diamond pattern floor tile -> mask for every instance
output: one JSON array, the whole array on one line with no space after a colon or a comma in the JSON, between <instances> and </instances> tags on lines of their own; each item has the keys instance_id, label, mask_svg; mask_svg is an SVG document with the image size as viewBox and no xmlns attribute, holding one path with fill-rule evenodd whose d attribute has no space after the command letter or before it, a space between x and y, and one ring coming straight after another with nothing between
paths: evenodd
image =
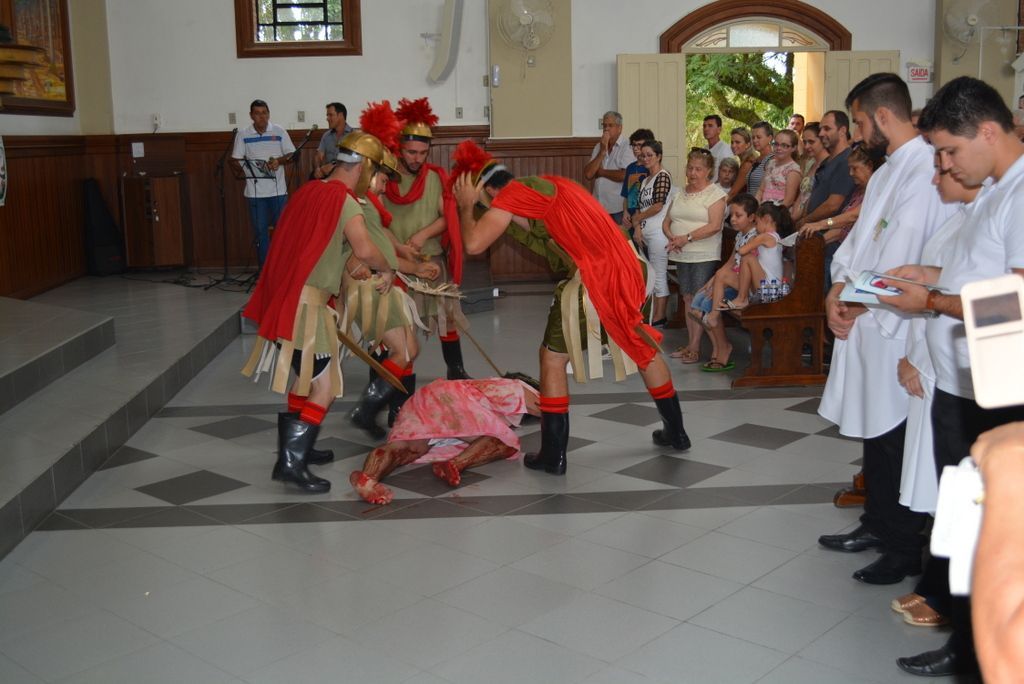
<instances>
[{"instance_id":1,"label":"diamond pattern floor tile","mask_svg":"<svg viewBox=\"0 0 1024 684\"><path fill-rule=\"evenodd\" d=\"M189 503L244 487L250 486L247 483L208 471L203 470L193 473L135 488L140 492L168 502L177 505Z\"/></svg>"}]
</instances>

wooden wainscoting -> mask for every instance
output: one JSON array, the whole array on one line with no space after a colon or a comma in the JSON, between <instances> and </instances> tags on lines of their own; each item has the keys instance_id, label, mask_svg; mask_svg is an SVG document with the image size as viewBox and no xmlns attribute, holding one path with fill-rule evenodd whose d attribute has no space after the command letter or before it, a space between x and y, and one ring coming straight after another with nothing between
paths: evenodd
<instances>
[{"instance_id":1,"label":"wooden wainscoting","mask_svg":"<svg viewBox=\"0 0 1024 684\"><path fill-rule=\"evenodd\" d=\"M226 168L224 176L225 230L216 164L233 140L230 131L96 136L9 136L4 139L8 160L9 186L5 207L0 207L0 295L26 298L86 274L83 238L84 208L82 184L86 178L96 178L112 215L123 226L120 178L144 174L149 176L182 175L183 221L186 266L213 270L223 266L225 244L229 268L256 265L247 208L243 195L243 183ZM582 171L597 138L512 139L489 140L487 126L453 126L436 128L430 162L449 169L455 145L470 137L506 164L515 175L558 174L583 182ZM495 281L549 280L553 277L544 260L505 237L478 259L488 259ZM286 170L291 192L308 179L321 131L317 132L301 152L298 162ZM143 157L132 156L132 143L143 143ZM295 144L301 143L306 131L289 131Z\"/></svg>"}]
</instances>

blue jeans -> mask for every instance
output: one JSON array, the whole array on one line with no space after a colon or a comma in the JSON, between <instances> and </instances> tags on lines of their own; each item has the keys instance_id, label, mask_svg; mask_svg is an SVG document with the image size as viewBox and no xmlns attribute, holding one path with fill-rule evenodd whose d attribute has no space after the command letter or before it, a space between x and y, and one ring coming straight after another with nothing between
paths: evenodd
<instances>
[{"instance_id":1,"label":"blue jeans","mask_svg":"<svg viewBox=\"0 0 1024 684\"><path fill-rule=\"evenodd\" d=\"M287 201L287 195L277 195L279 196L256 198L247 198L254 238L254 242L256 247L259 267L263 267L269 248L269 226L275 226Z\"/></svg>"},{"instance_id":2,"label":"blue jeans","mask_svg":"<svg viewBox=\"0 0 1024 684\"><path fill-rule=\"evenodd\" d=\"M617 225L621 226L623 218L623 211L618 211L620 212L611 213L610 216Z\"/></svg>"},{"instance_id":3,"label":"blue jeans","mask_svg":"<svg viewBox=\"0 0 1024 684\"><path fill-rule=\"evenodd\" d=\"M711 301L711 297L706 295L702 289L695 294L692 301L691 308L699 310L709 314L715 304ZM738 291L733 288L727 286L724 291L724 295L726 299L731 300L738 296Z\"/></svg>"}]
</instances>

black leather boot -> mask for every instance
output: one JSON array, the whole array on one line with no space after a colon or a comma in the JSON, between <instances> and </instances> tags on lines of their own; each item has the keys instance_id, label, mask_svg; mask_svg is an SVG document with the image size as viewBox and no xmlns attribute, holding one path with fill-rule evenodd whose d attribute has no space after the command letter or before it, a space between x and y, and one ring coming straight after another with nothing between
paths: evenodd
<instances>
[{"instance_id":1,"label":"black leather boot","mask_svg":"<svg viewBox=\"0 0 1024 684\"><path fill-rule=\"evenodd\" d=\"M464 367L460 340L457 339L452 341L441 341L443 357L447 367L447 380L471 379Z\"/></svg>"},{"instance_id":2,"label":"black leather boot","mask_svg":"<svg viewBox=\"0 0 1024 684\"><path fill-rule=\"evenodd\" d=\"M651 438L655 444L661 446L670 446L674 449L684 451L689 449L691 445L690 440L684 429L680 404L677 393L672 396L655 400L656 405L663 422L663 429L654 431Z\"/></svg>"},{"instance_id":3,"label":"black leather boot","mask_svg":"<svg viewBox=\"0 0 1024 684\"><path fill-rule=\"evenodd\" d=\"M335 457L332 449L320 450L315 448L311 448L306 459L307 465L321 465L333 462ZM296 421L299 417L299 413L295 412L278 413L279 421L278 423L279 435L282 428L282 421L286 418L290 418Z\"/></svg>"},{"instance_id":4,"label":"black leather boot","mask_svg":"<svg viewBox=\"0 0 1024 684\"><path fill-rule=\"evenodd\" d=\"M390 402L388 417L388 427L393 426L399 412L404 404L415 391L416 387L416 374L401 376L402 383L406 390L406 394L396 392Z\"/></svg>"},{"instance_id":5,"label":"black leather boot","mask_svg":"<svg viewBox=\"0 0 1024 684\"><path fill-rule=\"evenodd\" d=\"M361 395L360 402L349 414L349 420L355 426L363 430L376 440L383 440L387 435L387 431L376 423L376 416L384 407L388 405L393 395L399 393L383 377L375 376L368 384Z\"/></svg>"},{"instance_id":6,"label":"black leather boot","mask_svg":"<svg viewBox=\"0 0 1024 684\"><path fill-rule=\"evenodd\" d=\"M278 459L272 471L272 479L296 484L303 490L310 493L321 493L329 491L331 487L330 481L315 476L308 471L307 464L308 453L314 443L319 432L319 426L304 422L291 414L281 414L279 429L279 444Z\"/></svg>"},{"instance_id":7,"label":"black leather boot","mask_svg":"<svg viewBox=\"0 0 1024 684\"><path fill-rule=\"evenodd\" d=\"M569 420L568 413L555 413L541 412L541 450L537 453L529 453L524 456L524 464L527 468L544 471L551 474L562 475L566 472L567 466L566 452L569 435Z\"/></svg>"}]
</instances>

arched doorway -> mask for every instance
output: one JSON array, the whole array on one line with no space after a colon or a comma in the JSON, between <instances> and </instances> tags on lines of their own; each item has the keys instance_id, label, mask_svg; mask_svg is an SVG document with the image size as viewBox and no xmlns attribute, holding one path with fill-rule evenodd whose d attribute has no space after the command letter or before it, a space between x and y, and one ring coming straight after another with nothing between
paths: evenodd
<instances>
[{"instance_id":1,"label":"arched doorway","mask_svg":"<svg viewBox=\"0 0 1024 684\"><path fill-rule=\"evenodd\" d=\"M774 0L770 2L749 2L745 0L718 0L695 10L681 19L660 35L660 53L678 53L697 36L719 25L751 18L771 18L791 23L804 28L820 37L833 50L851 50L852 34L841 24L827 14L812 6L796 0Z\"/></svg>"},{"instance_id":2,"label":"arched doorway","mask_svg":"<svg viewBox=\"0 0 1024 684\"><path fill-rule=\"evenodd\" d=\"M694 69L686 82L697 84L687 90L687 127L689 144L700 144L699 116L706 103L713 102L711 109L720 113L730 126L747 125L760 118L785 126L790 109L816 121L824 110L826 53L847 50L851 43L851 34L845 27L823 11L797 0L752 3L741 0L720 0L699 8L682 18L660 36L660 52L686 55L687 69ZM710 79L715 85L708 86L702 65L706 65L722 77ZM751 77L737 76L737 69L744 74L751 73ZM756 113L749 104L759 102Z\"/></svg>"}]
</instances>

